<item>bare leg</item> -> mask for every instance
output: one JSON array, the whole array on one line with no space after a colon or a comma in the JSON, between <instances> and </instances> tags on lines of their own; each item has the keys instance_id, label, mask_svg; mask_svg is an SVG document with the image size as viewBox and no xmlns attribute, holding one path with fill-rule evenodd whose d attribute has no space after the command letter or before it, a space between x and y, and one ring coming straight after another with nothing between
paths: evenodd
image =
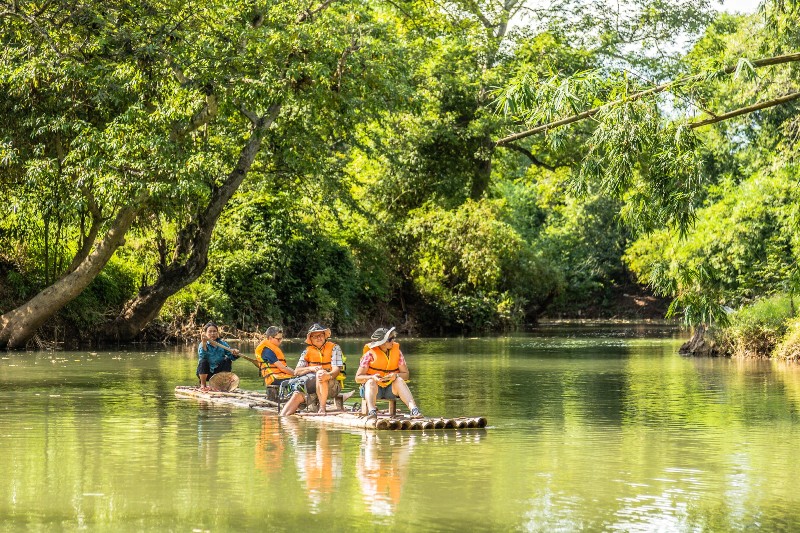
<instances>
[{"instance_id":1,"label":"bare leg","mask_svg":"<svg viewBox=\"0 0 800 533\"><path fill-rule=\"evenodd\" d=\"M199 374L200 384L201 389L205 389L208 388L207 383L208 374Z\"/></svg>"},{"instance_id":2,"label":"bare leg","mask_svg":"<svg viewBox=\"0 0 800 533\"><path fill-rule=\"evenodd\" d=\"M305 399L303 394L299 392L294 392L287 403L283 407L280 414L282 416L287 416L292 414L296 412L299 407Z\"/></svg>"},{"instance_id":3,"label":"bare leg","mask_svg":"<svg viewBox=\"0 0 800 533\"><path fill-rule=\"evenodd\" d=\"M328 381L323 381L319 375L316 378L316 391L319 402L319 413L326 413L326 404L329 390L329 386Z\"/></svg>"},{"instance_id":4,"label":"bare leg","mask_svg":"<svg viewBox=\"0 0 800 533\"><path fill-rule=\"evenodd\" d=\"M392 384L392 392L401 399L406 406L411 410L417 406L408 386L402 378L398 376Z\"/></svg>"},{"instance_id":5,"label":"bare leg","mask_svg":"<svg viewBox=\"0 0 800 533\"><path fill-rule=\"evenodd\" d=\"M364 384L364 388L365 400L367 404L367 412L369 413L371 410L376 409L376 405L378 389L378 385L374 380L370 379Z\"/></svg>"}]
</instances>

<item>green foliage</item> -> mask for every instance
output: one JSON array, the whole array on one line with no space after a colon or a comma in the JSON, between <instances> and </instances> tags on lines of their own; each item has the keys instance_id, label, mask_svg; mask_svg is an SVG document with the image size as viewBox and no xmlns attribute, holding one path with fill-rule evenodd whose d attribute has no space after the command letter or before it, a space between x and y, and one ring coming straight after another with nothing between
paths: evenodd
<instances>
[{"instance_id":1,"label":"green foliage","mask_svg":"<svg viewBox=\"0 0 800 533\"><path fill-rule=\"evenodd\" d=\"M718 189L719 200L698 212L698 221L693 233L682 240L675 232L663 230L642 237L632 244L626 253L625 260L640 279L653 285L660 293L685 300L675 304L673 310L690 305L696 310L689 319L689 323L703 323L724 317L717 309L724 305L735 307L764 295L795 290L796 265L800 254L797 211L798 191L794 168L788 167L769 174L759 173L738 185L729 184Z\"/></svg>"},{"instance_id":2,"label":"green foliage","mask_svg":"<svg viewBox=\"0 0 800 533\"><path fill-rule=\"evenodd\" d=\"M789 320L797 315L797 311L793 297L785 294L779 294L770 297L757 300L750 305L744 307L731 314L728 326L718 333L717 337L723 345L728 346L730 353L740 356L760 356L769 355L784 337L788 329Z\"/></svg>"},{"instance_id":3,"label":"green foliage","mask_svg":"<svg viewBox=\"0 0 800 533\"><path fill-rule=\"evenodd\" d=\"M119 260L112 260L78 297L65 306L61 314L61 318L84 335L90 334L97 327L102 325L107 318L106 312L120 309L126 300L134 294L136 286L136 267Z\"/></svg>"},{"instance_id":4,"label":"green foliage","mask_svg":"<svg viewBox=\"0 0 800 533\"><path fill-rule=\"evenodd\" d=\"M363 276L375 274L375 268L357 267L355 253L368 247L364 245L347 246L332 235L325 219L303 220L308 215L314 215L314 211L307 212L291 196L273 192L268 195L252 194L227 214L218 226L218 236L211 254L211 264L201 284L211 286L226 296L226 307L217 309L217 319L244 329L261 329L270 324L280 324L300 331L312 321L321 321L334 326L340 332L348 331L361 321L374 303L367 300L381 281L370 284Z\"/></svg>"},{"instance_id":5,"label":"green foliage","mask_svg":"<svg viewBox=\"0 0 800 533\"><path fill-rule=\"evenodd\" d=\"M773 351L773 357L779 359L791 361L795 362L800 361L800 319L794 318L787 321L786 326L786 332Z\"/></svg>"},{"instance_id":6,"label":"green foliage","mask_svg":"<svg viewBox=\"0 0 800 533\"><path fill-rule=\"evenodd\" d=\"M236 305L227 294L206 278L202 278L178 292L169 299L162 309L161 314L161 319L171 324L201 325L211 320L227 324L234 324L236 315Z\"/></svg>"},{"instance_id":7,"label":"green foliage","mask_svg":"<svg viewBox=\"0 0 800 533\"><path fill-rule=\"evenodd\" d=\"M509 30L508 24L525 6L521 1L458 2L446 7L415 1L396 4L278 1L265 6L243 1L202 4L105 2L94 4L58 1L41 4L14 2L21 16L0 15L7 28L0 39L0 112L11 119L0 124L0 182L6 200L0 210L1 259L15 265L19 295L31 293L61 275L83 243L92 220L108 220L140 188L150 191L150 203L113 263L66 313L84 329L117 311L137 286L152 283L171 261L184 261L192 246L176 246L182 228L190 228L230 174L251 131L250 116L281 106L241 189L226 208L214 233L207 270L200 280L171 298L161 317L173 321L202 322L211 318L249 330L275 322L300 329L313 320L328 321L344 332L384 318L418 320L422 331L513 328L531 322L551 303L559 313L598 304L629 280L620 260L631 230L618 223L617 212L637 231L655 231L653 240L630 255L644 279L661 264L663 292L677 295L687 321L708 320L724 304L756 297L776 283L789 288L796 247L788 188L782 213L769 217L750 205L761 228L746 236L731 266L713 249L708 264L689 252L675 257L686 264L665 263L656 245L669 245L676 234L658 230L670 224L685 234L703 201L724 201L768 150L756 157L718 135L696 136L664 113L664 100L628 98L654 80L718 63L744 31L740 21L719 18L684 65L655 50L680 30L694 33L709 20L706 0L691 0L674 5L658 0L590 3L572 0L536 10L541 25ZM499 150L493 141L521 120L533 123L561 118L610 101L619 101L583 124ZM676 99L709 100L722 85L719 80L702 80L715 90L676 89ZM774 126L734 136L743 142L781 137ZM500 103L507 113L496 114L491 95L494 87L505 87ZM700 140L714 141L716 151L702 151ZM735 83L756 90L742 75ZM731 199L713 217L731 210Z\"/></svg>"},{"instance_id":8,"label":"green foliage","mask_svg":"<svg viewBox=\"0 0 800 533\"><path fill-rule=\"evenodd\" d=\"M442 315L441 329L461 327L469 329L486 329L518 326L531 313L558 289L557 274L522 239L518 233L500 218L502 207L499 203L484 200L479 202L468 201L456 210L450 211L431 205L412 213L404 229L412 250L412 281L423 300Z\"/></svg>"}]
</instances>

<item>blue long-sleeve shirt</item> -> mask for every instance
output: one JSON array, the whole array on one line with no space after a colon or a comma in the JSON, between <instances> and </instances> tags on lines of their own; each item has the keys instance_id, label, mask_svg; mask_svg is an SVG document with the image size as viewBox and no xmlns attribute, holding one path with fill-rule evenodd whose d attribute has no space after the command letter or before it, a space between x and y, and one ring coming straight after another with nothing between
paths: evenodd
<instances>
[{"instance_id":1,"label":"blue long-sleeve shirt","mask_svg":"<svg viewBox=\"0 0 800 533\"><path fill-rule=\"evenodd\" d=\"M238 358L223 348L210 345L206 346L206 342L200 342L198 348L198 355L199 361L208 360L211 372L214 373L216 369L226 358L233 360ZM228 343L221 339L217 339L214 341L229 348L230 346Z\"/></svg>"}]
</instances>

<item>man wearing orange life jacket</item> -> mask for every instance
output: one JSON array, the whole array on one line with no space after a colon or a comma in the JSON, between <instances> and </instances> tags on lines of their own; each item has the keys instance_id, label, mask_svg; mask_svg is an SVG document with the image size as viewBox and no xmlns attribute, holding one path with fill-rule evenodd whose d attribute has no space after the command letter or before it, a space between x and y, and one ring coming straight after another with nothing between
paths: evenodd
<instances>
[{"instance_id":1,"label":"man wearing orange life jacket","mask_svg":"<svg viewBox=\"0 0 800 533\"><path fill-rule=\"evenodd\" d=\"M329 341L331 330L315 322L308 331L306 339L306 348L302 353L294 371L296 376L310 376L304 382L305 393L309 395L316 394L319 404L319 413L326 413L326 403L328 398L333 398L341 392L341 382L343 378L344 362L342 351L338 344ZM299 390L295 390L291 397L280 413L284 416L293 414L306 399L304 394Z\"/></svg>"},{"instance_id":2,"label":"man wearing orange life jacket","mask_svg":"<svg viewBox=\"0 0 800 533\"><path fill-rule=\"evenodd\" d=\"M417 418L423 417L406 383L409 378L409 371L399 345L396 341L395 327L389 329L381 328L372 333L371 341L366 345L369 349L362 357L354 380L363 386L362 395L367 404L368 416L377 417L376 399L401 399L411 411L411 416Z\"/></svg>"},{"instance_id":3,"label":"man wearing orange life jacket","mask_svg":"<svg viewBox=\"0 0 800 533\"><path fill-rule=\"evenodd\" d=\"M266 338L255 349L256 358L261 364L261 374L264 379L265 385L277 385L295 376L294 370L287 366L285 357L280 347L284 338L283 331L279 326L271 326L265 332Z\"/></svg>"}]
</instances>

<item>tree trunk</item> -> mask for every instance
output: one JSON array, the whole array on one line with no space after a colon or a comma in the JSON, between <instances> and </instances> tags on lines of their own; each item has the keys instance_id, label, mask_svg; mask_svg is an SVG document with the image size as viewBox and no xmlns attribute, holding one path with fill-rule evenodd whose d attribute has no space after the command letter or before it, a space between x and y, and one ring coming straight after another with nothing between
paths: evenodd
<instances>
[{"instance_id":1,"label":"tree trunk","mask_svg":"<svg viewBox=\"0 0 800 533\"><path fill-rule=\"evenodd\" d=\"M126 206L120 211L104 238L95 248L75 269L69 272L21 306L0 316L0 348L11 349L24 347L41 325L54 315L64 306L80 294L99 273L119 246L123 243L124 237L141 208L143 197L139 197L134 204Z\"/></svg>"},{"instance_id":2,"label":"tree trunk","mask_svg":"<svg viewBox=\"0 0 800 533\"><path fill-rule=\"evenodd\" d=\"M103 334L107 341L126 342L133 340L158 314L168 298L197 279L207 267L209 245L214 228L223 209L242 183L260 149L263 135L275 120L281 108L280 103L270 107L268 114L258 120L247 143L242 149L236 166L219 188L214 190L207 206L198 216L182 228L178 236L172 262L162 268L155 283L141 288L137 296L128 302L114 321L107 325Z\"/></svg>"},{"instance_id":3,"label":"tree trunk","mask_svg":"<svg viewBox=\"0 0 800 533\"><path fill-rule=\"evenodd\" d=\"M692 338L681 346L678 352L683 355L708 356L717 355L718 351L714 343L705 338L706 327L703 323L699 325L695 326Z\"/></svg>"},{"instance_id":4,"label":"tree trunk","mask_svg":"<svg viewBox=\"0 0 800 533\"><path fill-rule=\"evenodd\" d=\"M488 189L491 181L492 163L492 157L494 149L494 144L490 137L486 136L482 141L484 146L473 159L474 166L472 181L470 191L470 198L476 201L480 200L484 195Z\"/></svg>"}]
</instances>

